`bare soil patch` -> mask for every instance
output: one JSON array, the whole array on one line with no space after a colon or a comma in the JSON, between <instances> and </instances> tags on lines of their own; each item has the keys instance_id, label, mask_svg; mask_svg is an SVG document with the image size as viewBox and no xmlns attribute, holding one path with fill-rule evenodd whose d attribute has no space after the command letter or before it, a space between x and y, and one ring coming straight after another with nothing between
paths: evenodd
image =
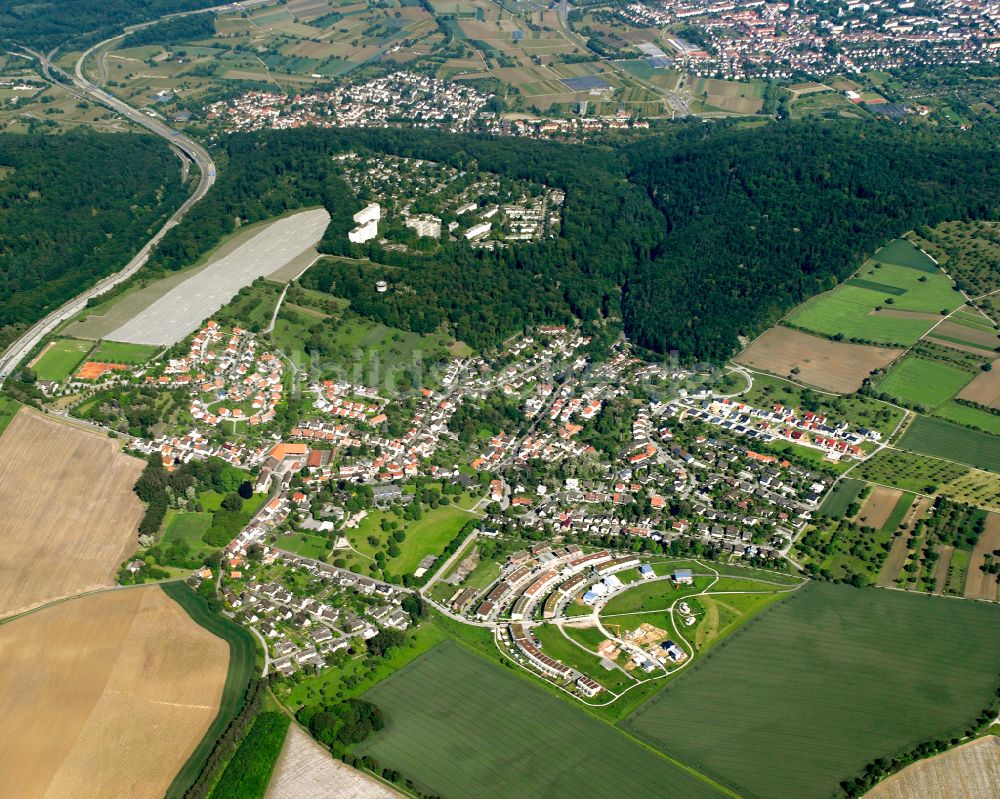
<instances>
[{"instance_id":1,"label":"bare soil patch","mask_svg":"<svg viewBox=\"0 0 1000 799\"><path fill-rule=\"evenodd\" d=\"M1000 369L995 366L991 371L978 374L971 382L967 384L957 396L968 401L1000 409Z\"/></svg>"},{"instance_id":2,"label":"bare soil patch","mask_svg":"<svg viewBox=\"0 0 1000 799\"><path fill-rule=\"evenodd\" d=\"M858 516L858 523L872 527L879 530L885 525L903 492L899 489L875 486L867 499Z\"/></svg>"},{"instance_id":3,"label":"bare soil patch","mask_svg":"<svg viewBox=\"0 0 1000 799\"><path fill-rule=\"evenodd\" d=\"M944 320L935 329L934 333L976 344L980 344L990 349L995 349L1000 343L996 333L989 332L953 322L949 320Z\"/></svg>"},{"instance_id":4,"label":"bare soil patch","mask_svg":"<svg viewBox=\"0 0 1000 799\"><path fill-rule=\"evenodd\" d=\"M1000 739L994 736L987 736L963 745L943 754L913 763L878 785L866 795L866 799L994 799L1000 795Z\"/></svg>"},{"instance_id":5,"label":"bare soil patch","mask_svg":"<svg viewBox=\"0 0 1000 799\"><path fill-rule=\"evenodd\" d=\"M333 758L330 754L293 723L289 728L280 757L274 771L265 799L328 799L333 796L339 799L401 799L402 795L387 786Z\"/></svg>"},{"instance_id":6,"label":"bare soil patch","mask_svg":"<svg viewBox=\"0 0 1000 799\"><path fill-rule=\"evenodd\" d=\"M64 602L0 625L0 712L4 720L4 744L0 748L0 782L5 796L89 799L160 799L217 714L228 663L228 645L201 627L156 586L108 591Z\"/></svg>"},{"instance_id":7,"label":"bare soil patch","mask_svg":"<svg viewBox=\"0 0 1000 799\"><path fill-rule=\"evenodd\" d=\"M934 575L935 584L934 593L943 594L946 587L950 563L954 552L954 547L950 545L942 545L937 548L938 559L936 563Z\"/></svg>"},{"instance_id":8,"label":"bare soil patch","mask_svg":"<svg viewBox=\"0 0 1000 799\"><path fill-rule=\"evenodd\" d=\"M117 568L134 547L136 530L145 508L131 489L144 466L142 461L122 453L117 442L103 435L67 424L23 408L0 438L0 586L0 619L66 596L113 585Z\"/></svg>"},{"instance_id":9,"label":"bare soil patch","mask_svg":"<svg viewBox=\"0 0 1000 799\"><path fill-rule=\"evenodd\" d=\"M984 564L986 554L1000 548L1000 513L990 513L987 517L985 529L973 551L968 570L965 591L965 596L971 598L997 600L998 596L998 575L992 575L981 571L980 567Z\"/></svg>"},{"instance_id":10,"label":"bare soil patch","mask_svg":"<svg viewBox=\"0 0 1000 799\"><path fill-rule=\"evenodd\" d=\"M906 542L916 523L926 512L932 503L932 499L928 497L918 497L913 503L902 521L903 533L894 537L890 552L883 565L876 582L878 586L884 587L893 585L907 559L909 552Z\"/></svg>"},{"instance_id":11,"label":"bare soil patch","mask_svg":"<svg viewBox=\"0 0 1000 799\"><path fill-rule=\"evenodd\" d=\"M734 359L738 363L832 391L846 393L856 391L874 369L888 367L902 352L897 349L837 342L780 326L768 330ZM792 374L793 367L799 370L797 374Z\"/></svg>"}]
</instances>

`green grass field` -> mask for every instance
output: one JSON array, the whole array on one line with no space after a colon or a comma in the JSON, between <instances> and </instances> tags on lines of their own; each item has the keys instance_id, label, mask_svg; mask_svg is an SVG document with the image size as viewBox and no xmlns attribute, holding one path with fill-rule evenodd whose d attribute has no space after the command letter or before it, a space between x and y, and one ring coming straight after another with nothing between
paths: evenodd
<instances>
[{"instance_id":1,"label":"green grass field","mask_svg":"<svg viewBox=\"0 0 1000 799\"><path fill-rule=\"evenodd\" d=\"M142 364L153 358L161 348L146 345L106 341L102 341L90 356L91 360L114 363L137 364Z\"/></svg>"},{"instance_id":2,"label":"green grass field","mask_svg":"<svg viewBox=\"0 0 1000 799\"><path fill-rule=\"evenodd\" d=\"M818 509L818 514L838 518L845 516L849 505L857 500L858 496L865 485L863 481L846 478L839 482L825 499Z\"/></svg>"},{"instance_id":3,"label":"green grass field","mask_svg":"<svg viewBox=\"0 0 1000 799\"><path fill-rule=\"evenodd\" d=\"M6 429L20 408L20 403L8 397L0 396L0 435Z\"/></svg>"},{"instance_id":4,"label":"green grass field","mask_svg":"<svg viewBox=\"0 0 1000 799\"><path fill-rule=\"evenodd\" d=\"M617 693L634 685L636 681L618 669L607 670L601 665L600 658L585 651L564 636L555 625L543 625L534 628L533 632L546 654L594 679L607 689ZM606 695L597 701L607 699Z\"/></svg>"},{"instance_id":5,"label":"green grass field","mask_svg":"<svg viewBox=\"0 0 1000 799\"><path fill-rule=\"evenodd\" d=\"M175 777L165 794L165 799L181 799L201 771L218 738L240 709L247 686L256 672L256 641L253 634L225 616L211 612L205 599L182 582L161 584L163 591L183 608L194 621L229 644L229 659L228 670L218 713L194 751Z\"/></svg>"},{"instance_id":6,"label":"green grass field","mask_svg":"<svg viewBox=\"0 0 1000 799\"><path fill-rule=\"evenodd\" d=\"M941 419L919 416L909 425L898 444L901 448L958 462L993 472L1000 472L1000 438L977 430L972 430Z\"/></svg>"},{"instance_id":7,"label":"green grass field","mask_svg":"<svg viewBox=\"0 0 1000 799\"><path fill-rule=\"evenodd\" d=\"M861 267L855 277L834 289L799 306L788 318L788 323L796 327L829 336L841 334L848 339L854 338L878 343L910 345L930 329L937 320L918 316L922 314L939 315L942 310L952 311L962 303L961 295L952 289L952 281L908 242L893 242ZM907 310L917 315L906 316Z\"/></svg>"},{"instance_id":8,"label":"green grass field","mask_svg":"<svg viewBox=\"0 0 1000 799\"><path fill-rule=\"evenodd\" d=\"M989 433L1000 436L1000 416L977 408L970 407L954 401L949 401L937 407L933 415L964 425L970 425Z\"/></svg>"},{"instance_id":9,"label":"green grass field","mask_svg":"<svg viewBox=\"0 0 1000 799\"><path fill-rule=\"evenodd\" d=\"M50 381L61 382L68 378L78 367L92 347L92 342L70 339L58 339L48 348L35 364L33 368L38 379Z\"/></svg>"},{"instance_id":10,"label":"green grass field","mask_svg":"<svg viewBox=\"0 0 1000 799\"><path fill-rule=\"evenodd\" d=\"M585 795L638 795L675 796L687 799L715 798L727 795L696 774L631 740L628 736L521 677L450 641L415 661L364 695L384 710L388 719L387 728L361 745L360 750L430 790L445 796L484 799L560 799Z\"/></svg>"},{"instance_id":11,"label":"green grass field","mask_svg":"<svg viewBox=\"0 0 1000 799\"><path fill-rule=\"evenodd\" d=\"M265 796L274 767L280 754L291 718L281 712L271 711L261 713L254 721L250 729L220 776L210 795L210 799L261 799Z\"/></svg>"},{"instance_id":12,"label":"green grass field","mask_svg":"<svg viewBox=\"0 0 1000 799\"><path fill-rule=\"evenodd\" d=\"M330 540L325 536L303 532L299 532L286 536L280 536L276 545L282 549L310 558L324 561L331 550Z\"/></svg>"},{"instance_id":13,"label":"green grass field","mask_svg":"<svg viewBox=\"0 0 1000 799\"><path fill-rule=\"evenodd\" d=\"M465 523L476 518L474 515L453 505L439 505L438 508L429 510L418 520L406 527L406 539L399 545L400 556L389 561L389 570L395 574L405 574L412 573L424 557L430 554L439 555L444 551L444 547L459 533Z\"/></svg>"},{"instance_id":14,"label":"green grass field","mask_svg":"<svg viewBox=\"0 0 1000 799\"><path fill-rule=\"evenodd\" d=\"M904 404L920 406L931 409L953 398L974 377L970 373L946 364L908 355L895 365L878 384L878 390L889 394Z\"/></svg>"},{"instance_id":15,"label":"green grass field","mask_svg":"<svg viewBox=\"0 0 1000 799\"><path fill-rule=\"evenodd\" d=\"M731 787L747 799L826 799L837 793L838 785L876 757L895 754L927 738L959 733L986 705L993 692L1000 663L1000 610L991 606L871 589L858 590L826 583L812 583L744 626L626 719L622 726Z\"/></svg>"},{"instance_id":16,"label":"green grass field","mask_svg":"<svg viewBox=\"0 0 1000 799\"><path fill-rule=\"evenodd\" d=\"M876 252L874 260L886 263L896 264L929 273L938 273L938 268L932 259L906 239L897 239L887 245Z\"/></svg>"},{"instance_id":17,"label":"green grass field","mask_svg":"<svg viewBox=\"0 0 1000 799\"><path fill-rule=\"evenodd\" d=\"M706 576L696 576L694 585L681 586L675 589L670 579L639 583L611 599L601 612L602 616L644 611L666 610L677 598L706 589L711 582L711 578Z\"/></svg>"}]
</instances>

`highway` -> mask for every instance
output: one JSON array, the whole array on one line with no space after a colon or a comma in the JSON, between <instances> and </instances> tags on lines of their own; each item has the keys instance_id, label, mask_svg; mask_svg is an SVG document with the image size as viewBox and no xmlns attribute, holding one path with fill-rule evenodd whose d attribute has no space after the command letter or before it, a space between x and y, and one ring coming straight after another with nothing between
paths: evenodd
<instances>
[{"instance_id":1,"label":"highway","mask_svg":"<svg viewBox=\"0 0 1000 799\"><path fill-rule=\"evenodd\" d=\"M202 199L214 183L216 175L216 166L208 152L198 143L156 118L146 114L110 94L88 80L83 73L83 62L94 50L120 37L113 37L92 47L79 58L75 66L75 75L70 76L51 63L55 50L46 55L26 48L21 48L39 61L42 73L46 79L61 86L79 98L99 103L166 140L199 168L200 177L194 191L123 269L104 278L36 323L9 347L0 358L0 387L15 367L50 333L61 323L83 310L89 299L100 295L134 275L146 262L152 250L170 229L178 224L190 208Z\"/></svg>"}]
</instances>

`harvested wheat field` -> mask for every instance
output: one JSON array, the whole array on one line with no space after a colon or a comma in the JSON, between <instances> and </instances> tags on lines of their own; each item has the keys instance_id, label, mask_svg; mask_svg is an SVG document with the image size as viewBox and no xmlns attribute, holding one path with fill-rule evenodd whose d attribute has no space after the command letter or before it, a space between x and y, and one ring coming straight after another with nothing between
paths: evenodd
<instances>
[{"instance_id":1,"label":"harvested wheat field","mask_svg":"<svg viewBox=\"0 0 1000 799\"><path fill-rule=\"evenodd\" d=\"M897 349L837 342L784 327L779 326L767 330L733 360L738 363L839 393L849 393L857 390L874 369L886 367L896 359L901 351ZM795 367L800 371L793 374Z\"/></svg>"},{"instance_id":2,"label":"harvested wheat field","mask_svg":"<svg viewBox=\"0 0 1000 799\"><path fill-rule=\"evenodd\" d=\"M136 530L145 508L131 489L144 466L143 461L120 452L118 441L53 419L23 408L0 438L0 619L52 600L112 585L120 563L134 550Z\"/></svg>"},{"instance_id":3,"label":"harvested wheat field","mask_svg":"<svg viewBox=\"0 0 1000 799\"><path fill-rule=\"evenodd\" d=\"M984 564L986 555L1000 548L1000 514L994 512L987 515L985 528L972 554L968 569L965 590L965 596L971 598L997 600L998 596L998 575L990 574L983 572L980 567Z\"/></svg>"},{"instance_id":4,"label":"harvested wheat field","mask_svg":"<svg viewBox=\"0 0 1000 799\"><path fill-rule=\"evenodd\" d=\"M265 799L328 799L333 796L339 799L401 799L402 795L370 777L332 758L330 754L293 723L289 728L280 757L274 771Z\"/></svg>"},{"instance_id":5,"label":"harvested wheat field","mask_svg":"<svg viewBox=\"0 0 1000 799\"><path fill-rule=\"evenodd\" d=\"M997 409L1000 409L1000 363L988 372L981 372L958 394L959 398Z\"/></svg>"},{"instance_id":6,"label":"harvested wheat field","mask_svg":"<svg viewBox=\"0 0 1000 799\"><path fill-rule=\"evenodd\" d=\"M859 513L857 521L861 525L869 526L879 530L885 525L903 493L902 490L875 485Z\"/></svg>"},{"instance_id":7,"label":"harvested wheat field","mask_svg":"<svg viewBox=\"0 0 1000 799\"><path fill-rule=\"evenodd\" d=\"M0 718L5 719L0 750L0 781L4 795L24 799L146 799L160 799L217 714L228 665L228 645L191 620L184 610L155 585L103 592L66 601L0 625Z\"/></svg>"},{"instance_id":8,"label":"harvested wheat field","mask_svg":"<svg viewBox=\"0 0 1000 799\"><path fill-rule=\"evenodd\" d=\"M865 799L996 799L1000 794L1000 739L994 736L986 736L940 755L913 763L878 785L866 795Z\"/></svg>"}]
</instances>

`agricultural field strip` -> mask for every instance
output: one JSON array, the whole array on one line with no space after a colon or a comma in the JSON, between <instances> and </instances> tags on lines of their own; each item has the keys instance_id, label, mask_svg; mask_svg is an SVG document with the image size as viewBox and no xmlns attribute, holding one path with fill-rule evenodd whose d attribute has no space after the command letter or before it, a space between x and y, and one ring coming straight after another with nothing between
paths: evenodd
<instances>
[{"instance_id":1,"label":"agricultural field strip","mask_svg":"<svg viewBox=\"0 0 1000 799\"><path fill-rule=\"evenodd\" d=\"M950 616L971 614L983 621L992 610L980 604L946 602L940 598L901 596L901 592L862 591L810 581L809 590L773 606L738 637L724 642L730 657L699 660L700 666L643 704L626 719L626 726L648 741L696 764L712 776L753 799L819 799L835 788L837 780L852 777L851 771L881 753L890 754L917 736L934 735L933 726L914 705L914 686L908 681L888 699L897 712L902 708L915 719L898 718L891 743L885 738L884 719L878 712L862 720L854 710L858 704L846 701L838 715L811 733L808 741L796 751L773 736L754 737L771 723L782 729L783 739L800 734L806 715L788 710L797 697L820 691L853 694L858 686L845 684L844 656L848 656L864 679L872 677L862 664L877 667L874 655L884 650L884 634L893 624L868 622L872 611L909 624L915 634L907 645L918 653L929 633L924 626L925 612L913 603L934 603L934 620L975 650L974 662L961 666L967 674L977 673L978 691L991 690L995 675L988 663L990 646L963 638ZM935 656L921 652L920 663L909 667L927 691L948 694L956 688L939 686ZM978 709L978 699L966 690L961 711L946 701L940 708L939 733L966 722L970 704ZM830 600L834 591L854 601L850 617L842 618L841 605ZM777 669L742 663L740 657L756 660L775 658L784 665ZM712 691L713 701L696 700L698 711L688 705L691 688L697 692ZM881 742L874 750L862 751L856 740L860 734ZM836 680L815 672L815 663L834 669ZM856 648L844 650L834 638L857 639ZM793 652L803 663L792 669L784 660ZM823 612L830 629L818 627L817 612ZM917 705L928 705L932 699L917 693ZM756 639L775 635L778 639L769 645ZM804 641L797 632L807 631L815 640ZM724 678L715 673L720 670L735 670ZM810 702L806 713L815 713L815 703ZM819 773L832 782L817 783ZM765 688L775 696L761 696Z\"/></svg>"}]
</instances>

